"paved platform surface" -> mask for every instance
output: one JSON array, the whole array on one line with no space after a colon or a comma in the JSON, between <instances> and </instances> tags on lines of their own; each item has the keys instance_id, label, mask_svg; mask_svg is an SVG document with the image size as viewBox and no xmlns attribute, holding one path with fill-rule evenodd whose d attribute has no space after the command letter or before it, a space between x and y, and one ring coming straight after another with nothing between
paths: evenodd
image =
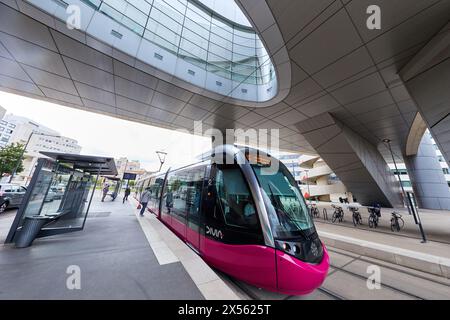
<instances>
[{"instance_id":1,"label":"paved platform surface","mask_svg":"<svg viewBox=\"0 0 450 320\"><path fill-rule=\"evenodd\" d=\"M147 213L142 217L137 215L139 210L135 210L135 213L138 217L139 222L157 259L160 264L167 264L177 262L181 263L204 297L209 300L238 300L242 299L238 292L226 283L220 276L220 275L205 263L202 258L189 247L160 221L156 218L155 214ZM134 205L133 207L137 207L137 201L131 200Z\"/></svg>"},{"instance_id":2,"label":"paved platform surface","mask_svg":"<svg viewBox=\"0 0 450 320\"><path fill-rule=\"evenodd\" d=\"M44 238L36 240L30 248L17 249L12 246L0 245L0 299L204 299L203 295L181 262L177 261L161 265L154 253L136 217L134 208L129 204L124 204L120 201L102 203L94 199L90 216L87 220L84 231ZM70 265L79 266L81 271L81 290L69 290L66 285L69 274L65 272ZM5 224L12 222L12 212L8 212L0 221L2 234L6 231Z\"/></svg>"}]
</instances>

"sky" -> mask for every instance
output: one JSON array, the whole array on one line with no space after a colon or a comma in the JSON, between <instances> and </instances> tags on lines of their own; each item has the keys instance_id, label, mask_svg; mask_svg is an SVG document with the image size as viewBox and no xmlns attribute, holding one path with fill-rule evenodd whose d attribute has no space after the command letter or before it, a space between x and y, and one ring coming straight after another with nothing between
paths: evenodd
<instances>
[{"instance_id":1,"label":"sky","mask_svg":"<svg viewBox=\"0 0 450 320\"><path fill-rule=\"evenodd\" d=\"M81 153L87 155L108 156L116 158L126 157L130 160L139 160L143 168L149 171L157 171L159 167L159 161L156 151L162 151L167 152L166 160L163 168L182 166L193 162L197 155L210 149L211 147L210 139L129 121L58 105L44 101L29 98L0 91L0 105L7 110L7 114L12 114L25 117L59 132L61 135L75 139L82 148Z\"/></svg>"}]
</instances>

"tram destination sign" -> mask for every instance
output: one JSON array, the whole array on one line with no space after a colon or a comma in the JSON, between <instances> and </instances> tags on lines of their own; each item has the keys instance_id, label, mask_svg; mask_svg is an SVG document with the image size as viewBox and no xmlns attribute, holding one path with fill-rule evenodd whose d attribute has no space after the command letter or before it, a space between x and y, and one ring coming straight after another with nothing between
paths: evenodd
<instances>
[{"instance_id":1,"label":"tram destination sign","mask_svg":"<svg viewBox=\"0 0 450 320\"><path fill-rule=\"evenodd\" d=\"M137 174L131 173L127 173L125 172L123 176L123 180L136 180Z\"/></svg>"}]
</instances>

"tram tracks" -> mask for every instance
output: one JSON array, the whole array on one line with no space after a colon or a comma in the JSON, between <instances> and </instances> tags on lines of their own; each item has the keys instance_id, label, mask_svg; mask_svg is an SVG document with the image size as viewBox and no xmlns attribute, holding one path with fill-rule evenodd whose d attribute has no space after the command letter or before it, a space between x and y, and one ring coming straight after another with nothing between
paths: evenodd
<instances>
[{"instance_id":1,"label":"tram tracks","mask_svg":"<svg viewBox=\"0 0 450 320\"><path fill-rule=\"evenodd\" d=\"M240 290L252 300L268 300L265 298L261 295L257 295L256 293L249 289L239 281L227 276L227 280L237 287ZM320 287L317 290L332 298L334 300L347 300L345 297L328 289ZM280 300L289 300L295 296L289 295Z\"/></svg>"},{"instance_id":2,"label":"tram tracks","mask_svg":"<svg viewBox=\"0 0 450 320\"><path fill-rule=\"evenodd\" d=\"M357 230L373 232L383 234L385 234L397 237L413 239L421 240L422 238L420 236L416 236L411 234L407 234L397 233L386 230L382 228L371 229L371 228L364 226L366 225L356 227L351 224L345 224L345 220L344 219L344 223L333 223L329 221L323 219L317 220L317 217L314 221L315 223L324 224L332 226L337 226L346 228L354 230L356 229ZM434 242L449 245L450 243L450 242L442 240L437 239L433 237L428 236L428 240Z\"/></svg>"},{"instance_id":3,"label":"tram tracks","mask_svg":"<svg viewBox=\"0 0 450 320\"><path fill-rule=\"evenodd\" d=\"M382 267L414 277L422 279L440 285L446 286L450 288L450 281L447 283L430 278L432 277L427 277L420 274L408 271L406 267L402 268L393 266L387 262L380 260L372 258L367 259L363 256L358 255L356 258L356 254L350 254L346 253L341 250L336 250L327 246L327 251L354 259L350 262L352 262L357 260L368 263L372 264L376 264ZM340 268L345 267L344 265Z\"/></svg>"},{"instance_id":4,"label":"tram tracks","mask_svg":"<svg viewBox=\"0 0 450 320\"><path fill-rule=\"evenodd\" d=\"M345 274L355 279L355 281L362 281L366 282L369 276L360 272L346 269L352 264L359 261L380 266L391 271L403 273L403 274L423 280L428 281L433 284L444 286L450 289L450 285L412 272L396 267L375 259L364 259L366 257L331 248L327 248L328 251L336 254L350 258L350 260L340 266L333 263L330 264L331 270L328 277L337 273ZM226 276L227 280L231 283L251 300L273 300L273 294L261 289L251 287L235 279ZM315 290L333 300L345 300L354 299L348 290L352 289L348 287L333 288L326 283ZM396 293L408 299L423 300L427 300L428 298L410 291L395 284L384 281L381 285L382 289L386 289ZM280 295L274 299L289 300L299 298L291 295L284 296ZM369 297L362 296L358 298L364 299ZM328 281L334 281L330 277Z\"/></svg>"},{"instance_id":5,"label":"tram tracks","mask_svg":"<svg viewBox=\"0 0 450 320\"><path fill-rule=\"evenodd\" d=\"M366 281L368 278L366 274L362 274L359 272L353 272L345 268L356 261L358 261L377 265L386 269L419 279L424 280L433 284L446 287L450 289L450 285L442 281L438 281L414 272L409 271L405 268L406 269L397 268L381 261L365 259L365 258L361 256L357 256L353 254L346 254L345 252L333 250L332 248L327 248L328 251L343 256L353 259L347 263L342 266L338 266L332 263L329 265L334 269L329 275L333 274L337 272L341 272L360 279ZM427 298L419 294L413 293L407 290L398 287L392 284L387 283L384 281L381 285L382 288L387 288L408 297L419 300L427 300Z\"/></svg>"},{"instance_id":6,"label":"tram tracks","mask_svg":"<svg viewBox=\"0 0 450 320\"><path fill-rule=\"evenodd\" d=\"M324 293L329 296L333 298L335 300L349 300L338 294L328 289L321 287L320 286L317 290Z\"/></svg>"},{"instance_id":7,"label":"tram tracks","mask_svg":"<svg viewBox=\"0 0 450 320\"><path fill-rule=\"evenodd\" d=\"M263 298L257 295L240 281L236 279L232 278L232 277L217 270L215 271L218 273L225 279L239 290L240 290L242 294L246 295L250 300L263 300Z\"/></svg>"},{"instance_id":8,"label":"tram tracks","mask_svg":"<svg viewBox=\"0 0 450 320\"><path fill-rule=\"evenodd\" d=\"M381 287L388 288L403 295L405 295L413 298L419 300L426 300L426 299L417 295L408 292L404 290L382 282ZM367 281L367 277L355 272L350 271L332 264L329 265L336 270L350 275L357 278ZM319 288L322 289L324 288Z\"/></svg>"}]
</instances>

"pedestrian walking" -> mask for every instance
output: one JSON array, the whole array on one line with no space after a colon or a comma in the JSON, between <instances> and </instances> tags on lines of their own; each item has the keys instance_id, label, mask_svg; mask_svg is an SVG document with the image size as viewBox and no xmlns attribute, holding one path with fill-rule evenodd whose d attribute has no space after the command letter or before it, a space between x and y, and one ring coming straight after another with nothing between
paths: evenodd
<instances>
[{"instance_id":1,"label":"pedestrian walking","mask_svg":"<svg viewBox=\"0 0 450 320\"><path fill-rule=\"evenodd\" d=\"M109 187L110 187L108 183L106 183L103 188L102 190L103 194L101 201L102 202L104 202L104 200L107 195L109 191Z\"/></svg>"},{"instance_id":2,"label":"pedestrian walking","mask_svg":"<svg viewBox=\"0 0 450 320\"><path fill-rule=\"evenodd\" d=\"M146 209L149 201L151 197L151 193L150 188L146 188L144 192L142 194L140 198L140 202L141 208L140 215L143 216Z\"/></svg>"},{"instance_id":3,"label":"pedestrian walking","mask_svg":"<svg viewBox=\"0 0 450 320\"><path fill-rule=\"evenodd\" d=\"M125 190L124 198L123 199L123 203L125 203L125 201L128 201L128 196L130 195L131 191L130 187L128 185Z\"/></svg>"}]
</instances>

